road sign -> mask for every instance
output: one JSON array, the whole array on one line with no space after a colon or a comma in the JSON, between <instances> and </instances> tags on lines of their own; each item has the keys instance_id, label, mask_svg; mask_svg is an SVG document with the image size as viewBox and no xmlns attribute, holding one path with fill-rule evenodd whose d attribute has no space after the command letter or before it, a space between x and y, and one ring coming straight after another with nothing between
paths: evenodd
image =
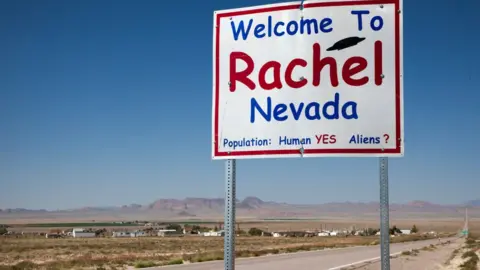
<instances>
[{"instance_id":1,"label":"road sign","mask_svg":"<svg viewBox=\"0 0 480 270\"><path fill-rule=\"evenodd\" d=\"M353 1L307 1L302 5L297 2L218 11L214 15L212 143L212 159L230 159L278 157L316 157L320 156L381 157L403 156L403 81L401 0Z\"/></svg>"}]
</instances>

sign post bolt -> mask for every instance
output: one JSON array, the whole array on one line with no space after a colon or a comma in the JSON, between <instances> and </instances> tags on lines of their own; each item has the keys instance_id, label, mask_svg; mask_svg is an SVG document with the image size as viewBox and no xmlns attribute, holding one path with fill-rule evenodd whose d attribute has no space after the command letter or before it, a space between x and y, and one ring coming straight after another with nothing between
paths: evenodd
<instances>
[{"instance_id":1,"label":"sign post bolt","mask_svg":"<svg viewBox=\"0 0 480 270\"><path fill-rule=\"evenodd\" d=\"M305 9L304 8L304 1L306 0L301 0L301 2L299 8L301 10Z\"/></svg>"}]
</instances>

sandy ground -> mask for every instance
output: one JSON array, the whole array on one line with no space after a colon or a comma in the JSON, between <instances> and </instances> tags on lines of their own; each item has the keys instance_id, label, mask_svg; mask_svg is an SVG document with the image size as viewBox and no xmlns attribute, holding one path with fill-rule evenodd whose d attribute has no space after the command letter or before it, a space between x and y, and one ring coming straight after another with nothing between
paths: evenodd
<instances>
[{"instance_id":1,"label":"sandy ground","mask_svg":"<svg viewBox=\"0 0 480 270\"><path fill-rule=\"evenodd\" d=\"M464 243L465 239L461 238L451 242L452 243L442 246L438 246L434 251L419 250L418 255L401 255L391 259L391 270L410 270L414 269L429 270L451 270L458 269L453 263L446 264L451 257L454 250L460 248ZM362 270L377 270L381 269L380 261L366 265L353 267L348 269L351 270L355 269Z\"/></svg>"},{"instance_id":2,"label":"sandy ground","mask_svg":"<svg viewBox=\"0 0 480 270\"><path fill-rule=\"evenodd\" d=\"M457 253L452 258L450 261L449 265L450 266L445 269L451 270L455 270L460 269L460 265L464 263L467 259L462 258L462 254L463 254L468 251L473 250L471 249L470 249L464 244L461 249L459 249ZM476 251L477 256L479 256L480 258L480 249ZM477 269L478 267L480 270L480 261L477 265Z\"/></svg>"}]
</instances>

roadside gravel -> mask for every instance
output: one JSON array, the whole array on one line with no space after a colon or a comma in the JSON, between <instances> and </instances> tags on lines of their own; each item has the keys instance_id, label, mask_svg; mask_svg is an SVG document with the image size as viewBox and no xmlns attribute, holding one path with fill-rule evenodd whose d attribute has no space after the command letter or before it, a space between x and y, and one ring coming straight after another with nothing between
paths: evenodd
<instances>
[{"instance_id":1,"label":"roadside gravel","mask_svg":"<svg viewBox=\"0 0 480 270\"><path fill-rule=\"evenodd\" d=\"M390 270L411 270L415 269L422 270L454 270L458 269L455 262L450 261L454 250L461 248L464 243L465 239L456 239L447 244L437 245L433 248L421 249L417 251L410 252L410 254L403 254L391 259L390 264ZM382 268L380 262L375 262L369 264L348 268L348 270L378 270Z\"/></svg>"}]
</instances>

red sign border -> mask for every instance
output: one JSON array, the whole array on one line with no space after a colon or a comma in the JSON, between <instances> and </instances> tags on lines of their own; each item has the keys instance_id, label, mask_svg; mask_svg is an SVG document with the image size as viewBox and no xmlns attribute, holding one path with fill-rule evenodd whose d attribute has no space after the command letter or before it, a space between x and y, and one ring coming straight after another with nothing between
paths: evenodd
<instances>
[{"instance_id":1,"label":"red sign border","mask_svg":"<svg viewBox=\"0 0 480 270\"><path fill-rule=\"evenodd\" d=\"M219 149L219 96L220 92L219 77L220 69L219 65L220 57L219 47L220 43L220 22L222 18L261 13L297 9L299 8L299 4L290 4L281 6L261 7L254 9L241 10L223 13L215 13L215 20L216 26L215 31L215 89L214 112L214 158L219 157L251 156L270 155L299 155L299 150L295 149L283 150L265 150L243 151L230 151L220 152ZM401 48L400 41L401 37L400 26L400 14L396 12L395 21L395 94L395 106L396 132L395 136L396 140L396 147L383 149L314 149L304 149L303 154L330 155L354 155L371 154L369 155L396 154L402 154L401 147L402 143L401 138L402 133L401 90ZM339 6L380 5L384 4L395 4L395 10L400 10L400 0L367 0L363 1L346 1L305 3L304 8L332 7Z\"/></svg>"}]
</instances>

